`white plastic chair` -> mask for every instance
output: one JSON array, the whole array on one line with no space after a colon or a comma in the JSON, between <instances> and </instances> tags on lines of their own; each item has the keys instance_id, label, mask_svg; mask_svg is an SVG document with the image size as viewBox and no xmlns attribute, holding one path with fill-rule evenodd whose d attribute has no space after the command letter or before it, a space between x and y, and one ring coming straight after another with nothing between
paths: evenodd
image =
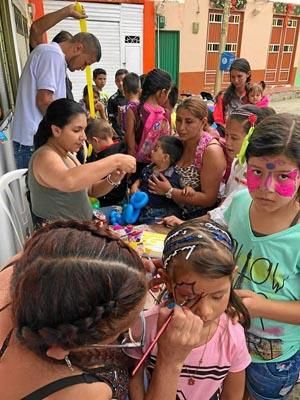
<instances>
[{"instance_id":1,"label":"white plastic chair","mask_svg":"<svg viewBox=\"0 0 300 400\"><path fill-rule=\"evenodd\" d=\"M12 228L19 250L22 249L25 242L31 235L33 231L33 224L29 204L26 195L27 190L25 180L27 169L19 169L8 172L0 177L0 209L4 211L11 225L8 229ZM2 225L2 233L4 227Z\"/></svg>"}]
</instances>

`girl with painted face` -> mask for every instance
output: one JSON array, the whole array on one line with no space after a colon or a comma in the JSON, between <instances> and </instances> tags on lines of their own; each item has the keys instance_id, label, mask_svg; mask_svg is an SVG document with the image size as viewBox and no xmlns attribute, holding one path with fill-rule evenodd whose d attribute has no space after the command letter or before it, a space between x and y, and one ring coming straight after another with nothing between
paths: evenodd
<instances>
[{"instance_id":1,"label":"girl with painted face","mask_svg":"<svg viewBox=\"0 0 300 400\"><path fill-rule=\"evenodd\" d=\"M237 155L241 148L243 142L250 128L255 126L263 120L266 116L261 108L251 105L245 105L233 111L228 118L225 131L226 148L227 160L232 160L229 177L227 181L222 201L220 206L208 212L209 217L214 220L214 221L226 226L223 215L225 211L230 204L235 193L246 188L247 186L247 181L246 177L247 173L247 163L240 164Z\"/></svg>"},{"instance_id":2,"label":"girl with painted face","mask_svg":"<svg viewBox=\"0 0 300 400\"><path fill-rule=\"evenodd\" d=\"M233 239L227 231L210 220L203 222L194 219L186 222L170 231L165 241L163 253L163 266L158 272L164 281L169 295L167 301L145 312L146 324L146 338L144 348L137 350L130 350L130 354L133 358L140 359L151 343L157 332L157 322L159 311L167 306L171 308L176 304L186 304L182 307L200 318L202 322L202 330L199 335L199 345L187 353L183 363L173 363L172 368L181 370L177 388L177 398L196 400L202 399L211 400L223 399L242 400L244 392L245 380L245 368L250 364L250 357L246 345L243 327L239 324L233 324L227 313L233 306L247 326L249 322L249 316L245 307L232 290L232 280L236 270ZM144 365L147 370L150 383L145 398L143 383L143 368L139 369L136 375L131 379L130 388L130 400L141 399L148 399L156 385L151 378L159 363L159 348L155 346L146 359ZM176 354L177 348L165 343L172 353ZM180 331L177 335L186 335L185 331ZM134 333L139 337L139 332L133 328Z\"/></svg>"},{"instance_id":3,"label":"girl with painted face","mask_svg":"<svg viewBox=\"0 0 300 400\"><path fill-rule=\"evenodd\" d=\"M266 118L247 134L239 156L241 162L247 161L247 175L248 189L237 193L224 215L231 233L236 240L236 256L239 269L234 285L236 292L250 312L251 326L247 333L247 343L253 361L247 369L247 387L250 397L257 400L286 399L297 380L300 368L300 287L299 283L300 271L300 253L299 249L300 233L299 219L300 215L299 196L300 116L288 114L277 114Z\"/></svg>"}]
</instances>

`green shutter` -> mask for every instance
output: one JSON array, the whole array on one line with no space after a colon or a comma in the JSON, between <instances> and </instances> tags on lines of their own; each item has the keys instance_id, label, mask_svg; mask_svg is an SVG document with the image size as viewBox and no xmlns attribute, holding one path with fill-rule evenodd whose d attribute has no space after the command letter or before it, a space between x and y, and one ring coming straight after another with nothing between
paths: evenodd
<instances>
[{"instance_id":1,"label":"green shutter","mask_svg":"<svg viewBox=\"0 0 300 400\"><path fill-rule=\"evenodd\" d=\"M180 41L179 31L156 31L156 67L161 68L169 72L172 77L174 83L178 86L179 74L179 39Z\"/></svg>"}]
</instances>

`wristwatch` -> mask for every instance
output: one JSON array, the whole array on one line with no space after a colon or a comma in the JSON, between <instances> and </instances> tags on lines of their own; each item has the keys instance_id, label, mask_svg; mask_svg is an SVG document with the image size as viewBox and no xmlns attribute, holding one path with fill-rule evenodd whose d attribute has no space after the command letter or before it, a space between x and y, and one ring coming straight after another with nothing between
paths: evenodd
<instances>
[{"instance_id":1,"label":"wristwatch","mask_svg":"<svg viewBox=\"0 0 300 400\"><path fill-rule=\"evenodd\" d=\"M165 194L165 195L168 199L172 199L172 197L173 189L175 188L171 187Z\"/></svg>"}]
</instances>

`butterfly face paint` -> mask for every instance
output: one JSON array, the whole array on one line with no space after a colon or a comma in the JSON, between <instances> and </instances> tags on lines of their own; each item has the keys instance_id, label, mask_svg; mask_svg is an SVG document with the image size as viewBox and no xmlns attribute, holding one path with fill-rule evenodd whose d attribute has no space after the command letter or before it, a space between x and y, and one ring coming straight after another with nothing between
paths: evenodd
<instances>
[{"instance_id":1,"label":"butterfly face paint","mask_svg":"<svg viewBox=\"0 0 300 400\"><path fill-rule=\"evenodd\" d=\"M276 169L276 165L273 163L266 163L265 166L264 171L252 166L248 166L247 171L247 181L249 192L251 193L259 188L264 189L268 191L274 186L275 192L281 196L286 197L293 197L295 193L297 186L297 179L299 176L299 172L298 167L289 172L284 173L273 171Z\"/></svg>"},{"instance_id":2,"label":"butterfly face paint","mask_svg":"<svg viewBox=\"0 0 300 400\"><path fill-rule=\"evenodd\" d=\"M297 179L299 175L299 170L296 168L290 172L286 174L279 174L280 179L278 179L275 183L275 191L280 195L286 197L292 197L295 193L296 189L296 185Z\"/></svg>"}]
</instances>

